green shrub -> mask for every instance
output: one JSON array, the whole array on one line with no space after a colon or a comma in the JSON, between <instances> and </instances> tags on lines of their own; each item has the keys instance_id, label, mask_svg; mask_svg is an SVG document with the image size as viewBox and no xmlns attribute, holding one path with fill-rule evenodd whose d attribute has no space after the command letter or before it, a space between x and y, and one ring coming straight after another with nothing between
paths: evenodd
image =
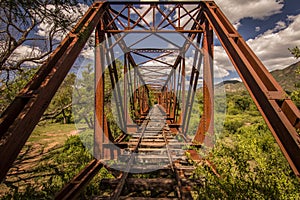
<instances>
[{"instance_id":1,"label":"green shrub","mask_svg":"<svg viewBox=\"0 0 300 200\"><path fill-rule=\"evenodd\" d=\"M199 199L299 199L300 184L296 177L293 173L284 157L265 123L261 122L239 128L237 133L221 140L219 140L212 154L211 160L216 166L218 173L222 176L219 178L213 174L209 167L200 165L195 172L196 176L201 177L206 177L202 187L199 187Z\"/></svg>"},{"instance_id":2,"label":"green shrub","mask_svg":"<svg viewBox=\"0 0 300 200\"><path fill-rule=\"evenodd\" d=\"M228 132L229 133L233 134L237 132L238 129L244 125L244 119L243 119L239 117L235 117L232 115L230 115L226 117L224 124L224 130Z\"/></svg>"}]
</instances>

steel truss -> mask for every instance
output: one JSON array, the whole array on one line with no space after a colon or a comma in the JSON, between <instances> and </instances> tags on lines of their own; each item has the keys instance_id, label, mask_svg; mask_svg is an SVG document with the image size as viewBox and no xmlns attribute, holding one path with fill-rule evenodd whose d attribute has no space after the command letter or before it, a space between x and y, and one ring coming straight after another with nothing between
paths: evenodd
<instances>
[{"instance_id":1,"label":"steel truss","mask_svg":"<svg viewBox=\"0 0 300 200\"><path fill-rule=\"evenodd\" d=\"M120 148L112 148L113 144L121 148L127 145L123 142L127 135L129 129L132 130L133 122L141 124L150 108L150 98L149 93L153 92L158 102L166 111L168 123L172 131L181 132L185 138L188 130L192 109L199 78L203 75L203 96L204 108L200 123L193 142L195 145L202 144L204 140L210 142L214 131L213 102L214 85L213 78L213 33L216 34L262 115L294 172L300 178L300 139L296 129L300 128L299 111L293 103L221 11L213 1L195 2L185 2L95 2L75 27L66 37L32 79L1 116L0 121L1 138L0 143L0 178L3 179L24 145L43 113L91 34L95 30L95 44L96 48L95 59L95 110L95 130L94 139L96 144L94 148L95 157L99 160L106 158L116 158L120 152ZM107 69L117 106L117 114L123 134L117 138L113 138L105 114L105 76ZM162 47L144 46L145 42L152 37L157 38L170 45ZM196 50L193 57L192 66L188 66L185 56L191 47ZM180 33L184 41L181 44L172 40L167 34ZM117 63L116 47L123 52L123 69ZM79 184L76 190L71 190L69 185L64 189L63 194L72 193L77 194L84 184ZM127 38L132 34L138 34L139 38L129 44ZM90 167L96 171L102 166L99 162L93 161ZM118 85L120 72L124 74L122 86ZM185 76L189 76L189 85L185 84ZM130 111L135 121L130 120ZM189 75L186 68L191 68ZM63 198L60 193L57 198Z\"/></svg>"}]
</instances>

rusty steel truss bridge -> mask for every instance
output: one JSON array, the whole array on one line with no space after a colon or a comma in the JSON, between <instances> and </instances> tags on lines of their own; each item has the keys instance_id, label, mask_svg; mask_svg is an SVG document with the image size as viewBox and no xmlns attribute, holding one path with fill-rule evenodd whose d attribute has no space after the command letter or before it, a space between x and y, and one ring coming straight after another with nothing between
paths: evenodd
<instances>
[{"instance_id":1,"label":"rusty steel truss bridge","mask_svg":"<svg viewBox=\"0 0 300 200\"><path fill-rule=\"evenodd\" d=\"M179 1L115 2L96 1L90 7L83 17L64 39L35 75L2 114L0 120L0 177L2 181L36 125L90 37L95 39L95 97L94 144L93 150L95 159L84 168L55 198L60 199L72 199L77 197L84 186L104 167L118 175L117 179L103 180L101 184L104 191L107 184L113 188L110 195L99 199L144 199L134 192L138 190L149 192L151 198L168 199L191 199L191 188L200 181L187 182L186 176L195 168L183 163L184 152L182 146L190 145L201 149L204 141L211 145L214 132L214 68L213 64L214 52L214 36L216 36L242 80L296 176L300 178L300 138L297 130L300 126L300 114L298 109L219 8L213 1ZM122 134L114 139L105 112L105 85L108 78L116 103L116 112ZM192 111L193 103L200 79L203 93L203 112L197 129L192 139L187 135ZM157 171L157 178L149 179L139 179L131 177L131 170L134 169L140 173L148 173L152 165L142 166L138 162L163 163ZM117 170L103 161L109 159L123 161L120 168L125 170ZM188 150L194 160L201 160L194 150ZM150 93L156 100L157 105L150 107ZM187 61L186 55L191 52L193 48L192 61ZM122 63L120 68L118 51L122 52ZM123 85L118 84L120 78L119 74L123 74ZM189 84L184 83L187 76ZM130 44L128 37L132 37ZM172 174L171 178L165 174ZM155 192L150 191L154 188Z\"/></svg>"}]
</instances>

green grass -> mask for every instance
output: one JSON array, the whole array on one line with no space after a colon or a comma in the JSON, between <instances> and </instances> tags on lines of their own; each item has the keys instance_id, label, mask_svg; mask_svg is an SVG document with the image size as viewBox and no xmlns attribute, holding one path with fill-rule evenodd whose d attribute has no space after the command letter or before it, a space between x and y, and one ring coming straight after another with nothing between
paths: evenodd
<instances>
[{"instance_id":1,"label":"green grass","mask_svg":"<svg viewBox=\"0 0 300 200\"><path fill-rule=\"evenodd\" d=\"M36 127L20 153L18 158L8 174L5 181L0 186L0 199L53 199L53 195L58 191L88 163L92 157L84 148L78 135L75 135L76 131L76 128L74 124L44 124Z\"/></svg>"},{"instance_id":2,"label":"green grass","mask_svg":"<svg viewBox=\"0 0 300 200\"><path fill-rule=\"evenodd\" d=\"M73 124L59 124L55 123L57 124L48 124L37 126L36 127L33 132L29 138L27 142L30 143L32 142L33 143L45 144L51 142L55 142L61 145L63 145L66 140L70 134L71 131L75 131L76 129L75 125Z\"/></svg>"}]
</instances>

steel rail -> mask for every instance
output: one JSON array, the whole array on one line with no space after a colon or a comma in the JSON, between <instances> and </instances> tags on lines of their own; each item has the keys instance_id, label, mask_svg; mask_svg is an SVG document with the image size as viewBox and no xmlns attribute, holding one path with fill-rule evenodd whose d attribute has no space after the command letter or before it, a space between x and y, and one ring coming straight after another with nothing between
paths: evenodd
<instances>
[{"instance_id":1,"label":"steel rail","mask_svg":"<svg viewBox=\"0 0 300 200\"><path fill-rule=\"evenodd\" d=\"M121 195L126 183L127 183L128 177L133 166L133 161L137 158L137 154L141 148L140 149L140 145L144 142L148 143L146 142L152 141L152 139L148 140L143 138L146 136L147 128L148 125L151 120L153 120L153 113L151 114L147 117L146 121L143 122L141 134L138 138L139 139L134 139L135 145L129 158L126 165L125 170L120 178L113 182L117 182L115 190L111 194L110 200L114 200L121 199ZM175 166L174 161L175 160L172 155L170 146L169 145L169 137L167 137L167 132L163 127L160 134L161 134L163 138L161 145L165 147L167 155L167 158L169 162L168 169L171 169L171 171L173 175L174 182L172 183L177 183L171 187L176 188L176 192L175 195L176 195L178 199L192 199L191 196L189 189L186 188L182 183L183 175L181 171L179 171L178 166ZM162 107L158 106L160 112L164 112ZM141 151L147 151L147 147L143 147ZM160 119L154 119L155 122ZM138 197L129 197L132 198L140 198ZM151 132L151 129L147 130Z\"/></svg>"},{"instance_id":2,"label":"steel rail","mask_svg":"<svg viewBox=\"0 0 300 200\"><path fill-rule=\"evenodd\" d=\"M163 129L163 134L162 132L166 146L166 149L170 165L171 168L174 173L173 160L174 159L172 159L168 143L168 140L166 136L166 133Z\"/></svg>"},{"instance_id":3,"label":"steel rail","mask_svg":"<svg viewBox=\"0 0 300 200\"><path fill-rule=\"evenodd\" d=\"M123 189L125 182L125 181L127 178L137 153L138 153L138 149L139 147L146 130L148 124L150 119L146 119L148 120L144 121L144 125L143 126L141 135L138 140L136 146L132 152L129 160L126 166L125 172L124 172L120 181L118 184L116 189L112 195L110 199L113 200L118 200Z\"/></svg>"}]
</instances>

